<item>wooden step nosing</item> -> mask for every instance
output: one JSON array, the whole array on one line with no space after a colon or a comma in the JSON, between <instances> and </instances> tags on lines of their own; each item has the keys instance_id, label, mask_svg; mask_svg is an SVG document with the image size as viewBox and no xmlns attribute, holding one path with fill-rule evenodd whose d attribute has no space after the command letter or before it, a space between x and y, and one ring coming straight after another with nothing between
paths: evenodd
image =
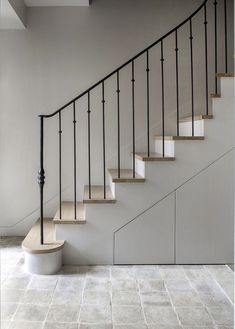
<instances>
[{"instance_id":1,"label":"wooden step nosing","mask_svg":"<svg viewBox=\"0 0 235 329\"><path fill-rule=\"evenodd\" d=\"M165 157L160 156L156 157L150 155L148 158L148 156L144 156L137 153L136 155L135 153L135 157L139 160L140 160L144 162L152 162L157 161L155 162L160 161L158 162L167 161L174 161L175 159L176 158L170 155L166 155Z\"/></svg>"},{"instance_id":2,"label":"wooden step nosing","mask_svg":"<svg viewBox=\"0 0 235 329\"><path fill-rule=\"evenodd\" d=\"M114 183L143 183L147 180L144 178L113 178L112 181Z\"/></svg>"},{"instance_id":3,"label":"wooden step nosing","mask_svg":"<svg viewBox=\"0 0 235 329\"><path fill-rule=\"evenodd\" d=\"M38 219L29 232L25 238L22 243L22 249L26 252L33 254L45 254L54 253L58 251L63 249L65 242L66 241L60 240L55 240L54 238L55 230L55 226L53 222L53 219L49 219L45 218L44 221L44 243L42 246L40 243L40 219Z\"/></svg>"},{"instance_id":4,"label":"wooden step nosing","mask_svg":"<svg viewBox=\"0 0 235 329\"><path fill-rule=\"evenodd\" d=\"M164 139L164 141L185 141L200 140L204 140L205 138L205 136L165 136ZM162 142L163 138L162 136L155 136L156 141L157 140L161 140Z\"/></svg>"},{"instance_id":5,"label":"wooden step nosing","mask_svg":"<svg viewBox=\"0 0 235 329\"><path fill-rule=\"evenodd\" d=\"M213 115L196 115L195 117L194 115L194 119L193 121L200 121L213 119ZM193 116L188 116L179 120L179 123L183 123L192 122L192 117Z\"/></svg>"},{"instance_id":6,"label":"wooden step nosing","mask_svg":"<svg viewBox=\"0 0 235 329\"><path fill-rule=\"evenodd\" d=\"M55 225L56 224L85 224L86 222L86 220L84 219L67 219L61 218L63 219L56 218L55 217L53 221Z\"/></svg>"},{"instance_id":7,"label":"wooden step nosing","mask_svg":"<svg viewBox=\"0 0 235 329\"><path fill-rule=\"evenodd\" d=\"M111 204L116 203L116 200L114 199L94 199L90 198L92 199L85 199L82 201L86 204Z\"/></svg>"},{"instance_id":8,"label":"wooden step nosing","mask_svg":"<svg viewBox=\"0 0 235 329\"><path fill-rule=\"evenodd\" d=\"M216 77L221 78L234 78L235 76L235 74L233 73L218 73L220 72L216 73Z\"/></svg>"}]
</instances>

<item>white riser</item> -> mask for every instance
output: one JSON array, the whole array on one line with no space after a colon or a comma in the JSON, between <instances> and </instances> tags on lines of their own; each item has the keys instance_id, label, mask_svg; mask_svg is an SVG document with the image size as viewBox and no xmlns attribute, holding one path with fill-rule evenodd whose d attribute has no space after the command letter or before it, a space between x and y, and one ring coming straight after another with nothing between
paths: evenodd
<instances>
[{"instance_id":1,"label":"white riser","mask_svg":"<svg viewBox=\"0 0 235 329\"><path fill-rule=\"evenodd\" d=\"M179 124L179 135L182 136L192 136L192 122L183 122ZM198 121L194 121L194 135L197 136L204 136L204 121L206 120L196 120Z\"/></svg>"},{"instance_id":2,"label":"white riser","mask_svg":"<svg viewBox=\"0 0 235 329\"><path fill-rule=\"evenodd\" d=\"M173 156L174 158L175 154L175 142L170 140L164 140L164 151L165 155ZM163 141L161 140L155 140L155 152L158 153L162 154L163 152Z\"/></svg>"},{"instance_id":3,"label":"white riser","mask_svg":"<svg viewBox=\"0 0 235 329\"><path fill-rule=\"evenodd\" d=\"M64 250L64 262L68 264L113 264L113 247L114 241L113 236L114 232L152 205L165 196L176 189L201 170L206 167L230 149L234 147L234 116L233 93L233 79L222 79L222 99L213 99L213 112L215 119L211 120L206 120L204 124L206 140L202 141L178 141L169 143L169 153L176 156L176 161L168 162L146 162L141 164L137 162L139 173L145 173L146 180L146 184L115 184L115 196L117 200L117 204L107 205L87 205L86 210L86 216L87 224L71 226L67 225L56 225L56 235L57 239L67 240Z\"/></svg>"}]
</instances>

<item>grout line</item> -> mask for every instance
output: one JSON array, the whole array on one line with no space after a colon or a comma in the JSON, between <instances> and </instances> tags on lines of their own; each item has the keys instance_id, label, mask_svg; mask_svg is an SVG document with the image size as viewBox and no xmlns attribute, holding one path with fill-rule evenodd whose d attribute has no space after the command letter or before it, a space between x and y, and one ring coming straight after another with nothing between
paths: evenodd
<instances>
[{"instance_id":1,"label":"grout line","mask_svg":"<svg viewBox=\"0 0 235 329\"><path fill-rule=\"evenodd\" d=\"M210 273L209 269L208 269L205 267L206 270L211 276L215 282L216 284L224 295L225 295L233 307L234 305L234 303L230 298L227 293L220 284L217 280L216 276L211 273ZM234 274L233 276L233 283L234 281ZM225 266L227 266L226 264Z\"/></svg>"}]
</instances>

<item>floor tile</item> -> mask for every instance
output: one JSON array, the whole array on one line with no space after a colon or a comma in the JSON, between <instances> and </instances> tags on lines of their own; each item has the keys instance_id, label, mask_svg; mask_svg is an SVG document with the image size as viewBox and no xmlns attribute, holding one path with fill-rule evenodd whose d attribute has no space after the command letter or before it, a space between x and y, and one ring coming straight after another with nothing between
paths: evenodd
<instances>
[{"instance_id":1,"label":"floor tile","mask_svg":"<svg viewBox=\"0 0 235 329\"><path fill-rule=\"evenodd\" d=\"M29 285L28 289L39 289L54 290L55 287L57 283L57 277L51 276L34 276L31 281Z\"/></svg>"},{"instance_id":2,"label":"floor tile","mask_svg":"<svg viewBox=\"0 0 235 329\"><path fill-rule=\"evenodd\" d=\"M220 291L219 287L213 279L207 279L199 278L201 279L192 280L190 281L193 287L193 288L199 292L205 292L212 293L210 292Z\"/></svg>"},{"instance_id":3,"label":"floor tile","mask_svg":"<svg viewBox=\"0 0 235 329\"><path fill-rule=\"evenodd\" d=\"M82 290L84 288L85 280L81 278L72 278L66 277L68 278L62 277L64 278L59 278L57 284L56 289L59 290Z\"/></svg>"},{"instance_id":4,"label":"floor tile","mask_svg":"<svg viewBox=\"0 0 235 329\"><path fill-rule=\"evenodd\" d=\"M141 279L143 280L138 280L139 288L141 292L154 291L165 291L165 287L164 282L163 280L145 280Z\"/></svg>"},{"instance_id":5,"label":"floor tile","mask_svg":"<svg viewBox=\"0 0 235 329\"><path fill-rule=\"evenodd\" d=\"M144 307L144 311L147 323L149 324L168 325L177 325L179 324L176 313L175 312L172 307L155 307L149 306L151 307Z\"/></svg>"},{"instance_id":6,"label":"floor tile","mask_svg":"<svg viewBox=\"0 0 235 329\"><path fill-rule=\"evenodd\" d=\"M84 323L80 324L80 326L78 326L78 329L113 329L113 327L111 323L94 324L82 324Z\"/></svg>"},{"instance_id":7,"label":"floor tile","mask_svg":"<svg viewBox=\"0 0 235 329\"><path fill-rule=\"evenodd\" d=\"M10 277L8 278L7 278L3 285L3 288L6 289L26 289L30 281L30 279L26 277Z\"/></svg>"},{"instance_id":8,"label":"floor tile","mask_svg":"<svg viewBox=\"0 0 235 329\"><path fill-rule=\"evenodd\" d=\"M202 307L194 307L188 308L190 307L185 308L181 307L183 308L176 308L176 311L183 326L184 325L191 325L206 326L213 325L213 322L208 312L207 312L206 308Z\"/></svg>"},{"instance_id":9,"label":"floor tile","mask_svg":"<svg viewBox=\"0 0 235 329\"><path fill-rule=\"evenodd\" d=\"M182 279L185 280L186 278L186 276L183 270L184 269L180 269L168 268L170 269L164 268L160 268L160 272L163 280L174 280L178 279L178 280Z\"/></svg>"},{"instance_id":10,"label":"floor tile","mask_svg":"<svg viewBox=\"0 0 235 329\"><path fill-rule=\"evenodd\" d=\"M168 292L142 292L140 295L142 303L145 306L171 306L171 302L168 294L166 293Z\"/></svg>"},{"instance_id":11,"label":"floor tile","mask_svg":"<svg viewBox=\"0 0 235 329\"><path fill-rule=\"evenodd\" d=\"M43 321L45 320L48 309L48 307L46 306L37 305L25 304L20 304L18 308L14 317L14 320L21 321Z\"/></svg>"},{"instance_id":12,"label":"floor tile","mask_svg":"<svg viewBox=\"0 0 235 329\"><path fill-rule=\"evenodd\" d=\"M52 291L50 290L43 290L29 289L25 291L25 295L23 297L21 301L21 303L42 304L46 304L47 305L51 302L52 298Z\"/></svg>"},{"instance_id":13,"label":"floor tile","mask_svg":"<svg viewBox=\"0 0 235 329\"><path fill-rule=\"evenodd\" d=\"M145 321L144 320L143 312L141 307L125 306L113 306L112 311L113 319L113 323L116 324L144 324Z\"/></svg>"},{"instance_id":14,"label":"floor tile","mask_svg":"<svg viewBox=\"0 0 235 329\"><path fill-rule=\"evenodd\" d=\"M44 329L78 329L78 324L76 323L64 323L50 322L46 322L43 328Z\"/></svg>"},{"instance_id":15,"label":"floor tile","mask_svg":"<svg viewBox=\"0 0 235 329\"><path fill-rule=\"evenodd\" d=\"M148 328L149 329L215 329L213 328L204 328L206 327L196 328L198 327L192 328L186 327L186 328L179 325L172 326L170 325L152 324L153 325L149 325Z\"/></svg>"},{"instance_id":16,"label":"floor tile","mask_svg":"<svg viewBox=\"0 0 235 329\"><path fill-rule=\"evenodd\" d=\"M228 309L228 308L225 309L221 307L218 307L214 308L208 308L208 310L214 320L217 325L226 325L230 326L234 325L234 313L232 308Z\"/></svg>"},{"instance_id":17,"label":"floor tile","mask_svg":"<svg viewBox=\"0 0 235 329\"><path fill-rule=\"evenodd\" d=\"M114 325L113 329L148 329L146 325Z\"/></svg>"},{"instance_id":18,"label":"floor tile","mask_svg":"<svg viewBox=\"0 0 235 329\"><path fill-rule=\"evenodd\" d=\"M1 320L8 321L10 321L15 313L17 308L18 304L14 303L1 303Z\"/></svg>"},{"instance_id":19,"label":"floor tile","mask_svg":"<svg viewBox=\"0 0 235 329\"><path fill-rule=\"evenodd\" d=\"M111 288L111 281L109 279L93 278L87 278L86 281L85 286L85 290L100 291L109 291Z\"/></svg>"},{"instance_id":20,"label":"floor tile","mask_svg":"<svg viewBox=\"0 0 235 329\"><path fill-rule=\"evenodd\" d=\"M43 322L39 322L23 321L12 321L10 325L9 329L43 329Z\"/></svg>"},{"instance_id":21,"label":"floor tile","mask_svg":"<svg viewBox=\"0 0 235 329\"><path fill-rule=\"evenodd\" d=\"M83 279L86 277L87 271L87 267L85 266L66 265L65 265L63 265L59 273L61 277L71 277Z\"/></svg>"},{"instance_id":22,"label":"floor tile","mask_svg":"<svg viewBox=\"0 0 235 329\"><path fill-rule=\"evenodd\" d=\"M128 291L136 291L138 289L136 280L132 279L126 279L128 280L120 279L112 279L111 282L113 290Z\"/></svg>"},{"instance_id":23,"label":"floor tile","mask_svg":"<svg viewBox=\"0 0 235 329\"><path fill-rule=\"evenodd\" d=\"M111 323L106 324L104 323L102 324L80 324L80 326L78 326L78 329L113 329L113 327Z\"/></svg>"},{"instance_id":24,"label":"floor tile","mask_svg":"<svg viewBox=\"0 0 235 329\"><path fill-rule=\"evenodd\" d=\"M193 289L188 280L184 279L186 280L178 279L180 280L165 280L165 284L168 290L171 291L179 291L184 292L193 290Z\"/></svg>"},{"instance_id":25,"label":"floor tile","mask_svg":"<svg viewBox=\"0 0 235 329\"><path fill-rule=\"evenodd\" d=\"M212 277L211 273L206 270L205 268L197 269L185 268L184 270L185 274L189 280L202 279L212 279Z\"/></svg>"},{"instance_id":26,"label":"floor tile","mask_svg":"<svg viewBox=\"0 0 235 329\"><path fill-rule=\"evenodd\" d=\"M232 304L231 303L225 295L225 294L221 292L208 293L200 292L199 295L202 302L205 306L212 307L217 307L226 306L231 307Z\"/></svg>"},{"instance_id":27,"label":"floor tile","mask_svg":"<svg viewBox=\"0 0 235 329\"><path fill-rule=\"evenodd\" d=\"M83 298L83 302L84 304L97 305L107 305L107 306L111 304L111 296L109 292L105 291L92 291L88 290L84 292Z\"/></svg>"},{"instance_id":28,"label":"floor tile","mask_svg":"<svg viewBox=\"0 0 235 329\"><path fill-rule=\"evenodd\" d=\"M220 265L208 265L204 267L217 279L224 279L233 278L234 274L234 273L228 266Z\"/></svg>"},{"instance_id":29,"label":"floor tile","mask_svg":"<svg viewBox=\"0 0 235 329\"><path fill-rule=\"evenodd\" d=\"M138 293L136 292L129 292L117 291L113 291L112 296L112 305L116 306L121 305L123 306L128 305L140 305L140 297Z\"/></svg>"},{"instance_id":30,"label":"floor tile","mask_svg":"<svg viewBox=\"0 0 235 329\"><path fill-rule=\"evenodd\" d=\"M135 275L134 268L130 266L113 266L115 267L111 267L111 277L116 278L131 279L135 278Z\"/></svg>"},{"instance_id":31,"label":"floor tile","mask_svg":"<svg viewBox=\"0 0 235 329\"><path fill-rule=\"evenodd\" d=\"M81 323L88 323L92 324L92 323L96 324L105 323L110 323L111 321L111 308L109 305L108 307L88 305L83 305L81 309L81 311L79 321Z\"/></svg>"},{"instance_id":32,"label":"floor tile","mask_svg":"<svg viewBox=\"0 0 235 329\"><path fill-rule=\"evenodd\" d=\"M139 267L134 269L135 275L137 279L157 279L161 280L162 279L161 276L160 271L155 268L141 268Z\"/></svg>"},{"instance_id":33,"label":"floor tile","mask_svg":"<svg viewBox=\"0 0 235 329\"><path fill-rule=\"evenodd\" d=\"M203 306L202 303L201 299L200 299L198 294L194 291L187 291L181 292L175 291L171 291L170 294L171 299L174 306L177 307L184 307Z\"/></svg>"},{"instance_id":34,"label":"floor tile","mask_svg":"<svg viewBox=\"0 0 235 329\"><path fill-rule=\"evenodd\" d=\"M25 290L9 289L1 289L1 301L4 302L8 302L19 303L22 298L25 292Z\"/></svg>"},{"instance_id":35,"label":"floor tile","mask_svg":"<svg viewBox=\"0 0 235 329\"><path fill-rule=\"evenodd\" d=\"M52 300L52 304L55 305L60 305L65 304L63 305L70 304L77 304L77 305L81 304L82 298L82 292L80 289L79 291L73 290L74 291L68 290L57 290L57 288L54 292Z\"/></svg>"},{"instance_id":36,"label":"floor tile","mask_svg":"<svg viewBox=\"0 0 235 329\"><path fill-rule=\"evenodd\" d=\"M80 309L80 307L76 305L71 305L73 304L69 305L62 305L64 306L58 305L51 305L48 313L46 321L49 322L77 322Z\"/></svg>"},{"instance_id":37,"label":"floor tile","mask_svg":"<svg viewBox=\"0 0 235 329\"><path fill-rule=\"evenodd\" d=\"M87 273L87 277L104 278L105 278L109 279L110 277L110 267L108 266L90 266L90 270Z\"/></svg>"}]
</instances>

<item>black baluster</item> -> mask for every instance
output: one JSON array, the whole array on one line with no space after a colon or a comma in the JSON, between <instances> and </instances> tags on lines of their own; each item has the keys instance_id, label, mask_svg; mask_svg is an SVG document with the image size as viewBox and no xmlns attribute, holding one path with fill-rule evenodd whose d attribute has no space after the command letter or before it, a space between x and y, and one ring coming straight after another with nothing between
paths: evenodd
<instances>
[{"instance_id":1,"label":"black baluster","mask_svg":"<svg viewBox=\"0 0 235 329\"><path fill-rule=\"evenodd\" d=\"M149 52L147 49L146 56L147 66L146 70L147 76L147 149L148 157L150 157L150 112L149 114L150 108L150 103L149 99L150 95L149 86L149 70L150 72L149 65Z\"/></svg>"},{"instance_id":2,"label":"black baluster","mask_svg":"<svg viewBox=\"0 0 235 329\"><path fill-rule=\"evenodd\" d=\"M118 126L118 178L120 178L120 88L119 75L119 71L117 71L117 110Z\"/></svg>"},{"instance_id":3,"label":"black baluster","mask_svg":"<svg viewBox=\"0 0 235 329\"><path fill-rule=\"evenodd\" d=\"M77 162L76 159L76 111L75 102L73 102L73 118L74 136L74 217L75 221L77 218L77 206L76 208L77 202L77 195L76 178Z\"/></svg>"},{"instance_id":4,"label":"black baluster","mask_svg":"<svg viewBox=\"0 0 235 329\"><path fill-rule=\"evenodd\" d=\"M192 27L192 19L190 19L190 38L189 36L190 42L190 52L191 70L191 93L192 111L192 136L194 136L194 79L193 62L193 44Z\"/></svg>"},{"instance_id":5,"label":"black baluster","mask_svg":"<svg viewBox=\"0 0 235 329\"><path fill-rule=\"evenodd\" d=\"M176 96L177 114L177 136L179 136L179 75L178 56L178 50L179 52L178 45L178 32L179 31L175 30L175 47L176 71Z\"/></svg>"},{"instance_id":6,"label":"black baluster","mask_svg":"<svg viewBox=\"0 0 235 329\"><path fill-rule=\"evenodd\" d=\"M164 158L165 154L165 100L164 83L164 55L163 44L163 40L161 40L161 60L160 58L161 64L161 76L162 84L161 82L162 90L162 155Z\"/></svg>"},{"instance_id":7,"label":"black baluster","mask_svg":"<svg viewBox=\"0 0 235 329\"><path fill-rule=\"evenodd\" d=\"M205 35L205 69L206 87L206 113L208 116L209 112L209 99L208 78L208 46L207 29L207 23L208 25L207 18L207 8L205 3L204 8L204 17Z\"/></svg>"},{"instance_id":8,"label":"black baluster","mask_svg":"<svg viewBox=\"0 0 235 329\"><path fill-rule=\"evenodd\" d=\"M38 172L38 182L40 189L40 243L43 244L44 244L44 222L43 224L44 219L43 192L45 181L44 161L44 117L42 116L40 116L40 168Z\"/></svg>"},{"instance_id":9,"label":"black baluster","mask_svg":"<svg viewBox=\"0 0 235 329\"><path fill-rule=\"evenodd\" d=\"M105 107L104 90L104 80L102 83L102 110L103 128L103 176L104 194L104 199L106 199L106 161L105 144Z\"/></svg>"},{"instance_id":10,"label":"black baluster","mask_svg":"<svg viewBox=\"0 0 235 329\"><path fill-rule=\"evenodd\" d=\"M133 178L135 178L135 83L134 66L134 61L132 61L132 94L132 118L133 140Z\"/></svg>"},{"instance_id":11,"label":"black baluster","mask_svg":"<svg viewBox=\"0 0 235 329\"><path fill-rule=\"evenodd\" d=\"M224 0L224 20L225 36L225 72L228 73L228 54L227 56L228 49L227 32L227 2L228 1Z\"/></svg>"},{"instance_id":12,"label":"black baluster","mask_svg":"<svg viewBox=\"0 0 235 329\"><path fill-rule=\"evenodd\" d=\"M89 199L91 199L91 153L90 136L90 112L91 114L90 105L90 93L88 90L88 109L87 114L88 112L88 181L89 195Z\"/></svg>"},{"instance_id":13,"label":"black baluster","mask_svg":"<svg viewBox=\"0 0 235 329\"><path fill-rule=\"evenodd\" d=\"M215 0L214 3L214 19L215 35L215 94L218 94L218 83L216 74L217 74L218 61L217 56L218 49L217 40L217 6L218 2Z\"/></svg>"},{"instance_id":14,"label":"black baluster","mask_svg":"<svg viewBox=\"0 0 235 329\"><path fill-rule=\"evenodd\" d=\"M59 218L62 219L62 149L61 142L62 134L61 117L61 110L59 113L59 132L58 130L59 136Z\"/></svg>"}]
</instances>

